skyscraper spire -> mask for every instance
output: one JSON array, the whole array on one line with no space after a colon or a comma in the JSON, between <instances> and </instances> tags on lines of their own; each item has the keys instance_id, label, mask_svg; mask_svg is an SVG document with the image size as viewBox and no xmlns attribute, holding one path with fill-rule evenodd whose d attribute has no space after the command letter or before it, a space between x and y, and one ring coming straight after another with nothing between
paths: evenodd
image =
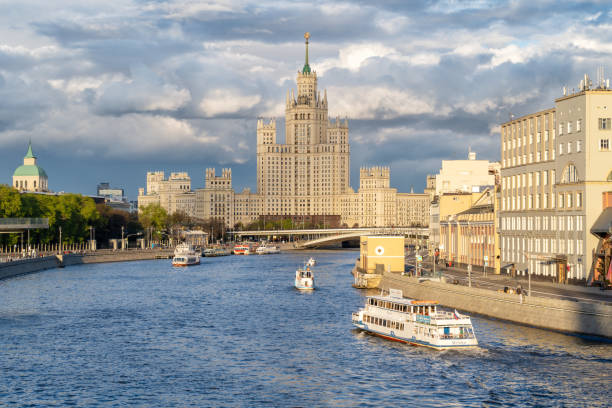
<instances>
[{"instance_id":1,"label":"skyscraper spire","mask_svg":"<svg viewBox=\"0 0 612 408\"><path fill-rule=\"evenodd\" d=\"M304 34L305 42L305 64L302 71L303 74L310 73L311 71L308 60L308 47L310 35L308 31Z\"/></svg>"}]
</instances>

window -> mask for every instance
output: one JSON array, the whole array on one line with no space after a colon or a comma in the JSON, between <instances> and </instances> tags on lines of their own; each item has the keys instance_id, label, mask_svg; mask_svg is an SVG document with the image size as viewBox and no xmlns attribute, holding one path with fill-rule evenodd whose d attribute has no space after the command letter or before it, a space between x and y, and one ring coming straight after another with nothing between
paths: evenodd
<instances>
[{"instance_id":1,"label":"window","mask_svg":"<svg viewBox=\"0 0 612 408\"><path fill-rule=\"evenodd\" d=\"M563 145L561 142L559 145L559 155L562 155L563 153Z\"/></svg>"},{"instance_id":2,"label":"window","mask_svg":"<svg viewBox=\"0 0 612 408\"><path fill-rule=\"evenodd\" d=\"M558 198L558 208L563 208L564 206L564 195L563 193L559 193Z\"/></svg>"},{"instance_id":3,"label":"window","mask_svg":"<svg viewBox=\"0 0 612 408\"><path fill-rule=\"evenodd\" d=\"M598 122L600 131L601 130L610 130L611 128L611 118L599 118Z\"/></svg>"},{"instance_id":4,"label":"window","mask_svg":"<svg viewBox=\"0 0 612 408\"><path fill-rule=\"evenodd\" d=\"M571 121L567 123L567 133L571 133L572 131L572 123Z\"/></svg>"},{"instance_id":5,"label":"window","mask_svg":"<svg viewBox=\"0 0 612 408\"><path fill-rule=\"evenodd\" d=\"M558 134L561 136L563 133L563 123L560 123L559 125L559 129Z\"/></svg>"},{"instance_id":6,"label":"window","mask_svg":"<svg viewBox=\"0 0 612 408\"><path fill-rule=\"evenodd\" d=\"M581 119L578 119L576 123L576 131L579 132L581 131Z\"/></svg>"},{"instance_id":7,"label":"window","mask_svg":"<svg viewBox=\"0 0 612 408\"><path fill-rule=\"evenodd\" d=\"M570 154L571 152L571 142L568 142L567 145L567 153Z\"/></svg>"},{"instance_id":8,"label":"window","mask_svg":"<svg viewBox=\"0 0 612 408\"><path fill-rule=\"evenodd\" d=\"M576 196L576 207L578 208L582 207L582 193L577 193Z\"/></svg>"},{"instance_id":9,"label":"window","mask_svg":"<svg viewBox=\"0 0 612 408\"><path fill-rule=\"evenodd\" d=\"M581 152L581 140L577 140L576 143L576 150L577 152Z\"/></svg>"},{"instance_id":10,"label":"window","mask_svg":"<svg viewBox=\"0 0 612 408\"><path fill-rule=\"evenodd\" d=\"M600 139L600 142L599 146L601 151L605 151L609 150L609 139Z\"/></svg>"},{"instance_id":11,"label":"window","mask_svg":"<svg viewBox=\"0 0 612 408\"><path fill-rule=\"evenodd\" d=\"M573 195L572 193L568 193L567 196L567 208L571 208L573 205Z\"/></svg>"},{"instance_id":12,"label":"window","mask_svg":"<svg viewBox=\"0 0 612 408\"><path fill-rule=\"evenodd\" d=\"M561 182L564 183L570 183L577 182L578 180L576 167L572 164L569 164L565 169L563 173Z\"/></svg>"}]
</instances>

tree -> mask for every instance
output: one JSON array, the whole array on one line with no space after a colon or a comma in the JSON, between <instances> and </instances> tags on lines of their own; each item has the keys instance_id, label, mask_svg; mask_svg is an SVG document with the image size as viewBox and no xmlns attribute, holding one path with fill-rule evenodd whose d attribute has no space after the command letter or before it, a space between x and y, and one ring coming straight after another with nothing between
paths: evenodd
<instances>
[{"instance_id":1,"label":"tree","mask_svg":"<svg viewBox=\"0 0 612 408\"><path fill-rule=\"evenodd\" d=\"M157 204L150 204L140 208L139 213L138 219L144 228L153 228L155 234L160 235L160 232L166 228L168 221L168 215L165 209Z\"/></svg>"}]
</instances>

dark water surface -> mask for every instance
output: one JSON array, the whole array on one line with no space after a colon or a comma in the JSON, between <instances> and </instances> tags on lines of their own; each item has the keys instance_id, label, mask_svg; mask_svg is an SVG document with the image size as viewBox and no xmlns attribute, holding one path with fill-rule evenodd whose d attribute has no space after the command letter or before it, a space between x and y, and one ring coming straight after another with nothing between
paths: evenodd
<instances>
[{"instance_id":1,"label":"dark water surface","mask_svg":"<svg viewBox=\"0 0 612 408\"><path fill-rule=\"evenodd\" d=\"M357 252L315 252L317 289L314 293L301 293L293 289L294 270L304 259L303 253L262 256L205 258L200 266L178 269L170 267L170 260L76 266L0 281L0 406L140 406L144 407L265 406L413 406L426 407L449 406L565 406L569 407L610 406L612 375L612 345L478 317L472 318L481 347L475 350L441 352L394 343L352 330L350 314L363 305L365 292L352 288L350 270Z\"/></svg>"}]
</instances>

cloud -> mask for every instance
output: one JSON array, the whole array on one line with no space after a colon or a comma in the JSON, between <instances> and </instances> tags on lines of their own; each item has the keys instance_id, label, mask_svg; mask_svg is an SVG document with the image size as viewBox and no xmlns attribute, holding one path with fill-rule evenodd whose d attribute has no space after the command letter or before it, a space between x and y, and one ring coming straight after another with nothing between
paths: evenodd
<instances>
[{"instance_id":1,"label":"cloud","mask_svg":"<svg viewBox=\"0 0 612 408\"><path fill-rule=\"evenodd\" d=\"M91 1L61 0L57 2L9 2L0 17L0 174L11 174L14 156L21 159L26 141L31 137L60 166L74 155L86 161L96 157L105 162L104 171L72 180L74 190L113 171L132 191L143 182L144 170L133 168L135 162L149 168L163 164L173 168L232 165L249 181L255 169L254 149L256 116L283 117L286 89L295 87L296 72L304 65L303 32L310 31L310 66L317 71L319 88L327 88L331 115L349 116L353 171L363 164L392 164L392 177L401 191L424 185L424 173L438 170L441 159L464 157L468 144L483 157L497 160L499 153L497 128L511 113L519 115L551 107L564 85L578 83L584 72L593 74L597 65L609 63L612 53L612 26L609 22L610 5L595 1L576 3L517 1L464 1L445 0L420 3L393 0L375 4L357 0L320 3L237 0L135 2L128 0ZM279 120L279 139L285 129ZM128 166L135 174L122 171Z\"/></svg>"},{"instance_id":2,"label":"cloud","mask_svg":"<svg viewBox=\"0 0 612 408\"><path fill-rule=\"evenodd\" d=\"M261 95L244 95L234 89L216 89L209 92L201 102L200 107L203 113L208 117L231 114L237 113L241 111L250 109L256 105L261 101Z\"/></svg>"},{"instance_id":3,"label":"cloud","mask_svg":"<svg viewBox=\"0 0 612 408\"><path fill-rule=\"evenodd\" d=\"M330 110L339 115L362 119L391 119L403 116L433 113L446 114L447 108L437 108L435 102L426 96L418 94L409 90L400 90L387 87L375 86L340 87L333 86L328 89L328 95L330 102ZM334 116L331 111L329 116Z\"/></svg>"}]
</instances>

